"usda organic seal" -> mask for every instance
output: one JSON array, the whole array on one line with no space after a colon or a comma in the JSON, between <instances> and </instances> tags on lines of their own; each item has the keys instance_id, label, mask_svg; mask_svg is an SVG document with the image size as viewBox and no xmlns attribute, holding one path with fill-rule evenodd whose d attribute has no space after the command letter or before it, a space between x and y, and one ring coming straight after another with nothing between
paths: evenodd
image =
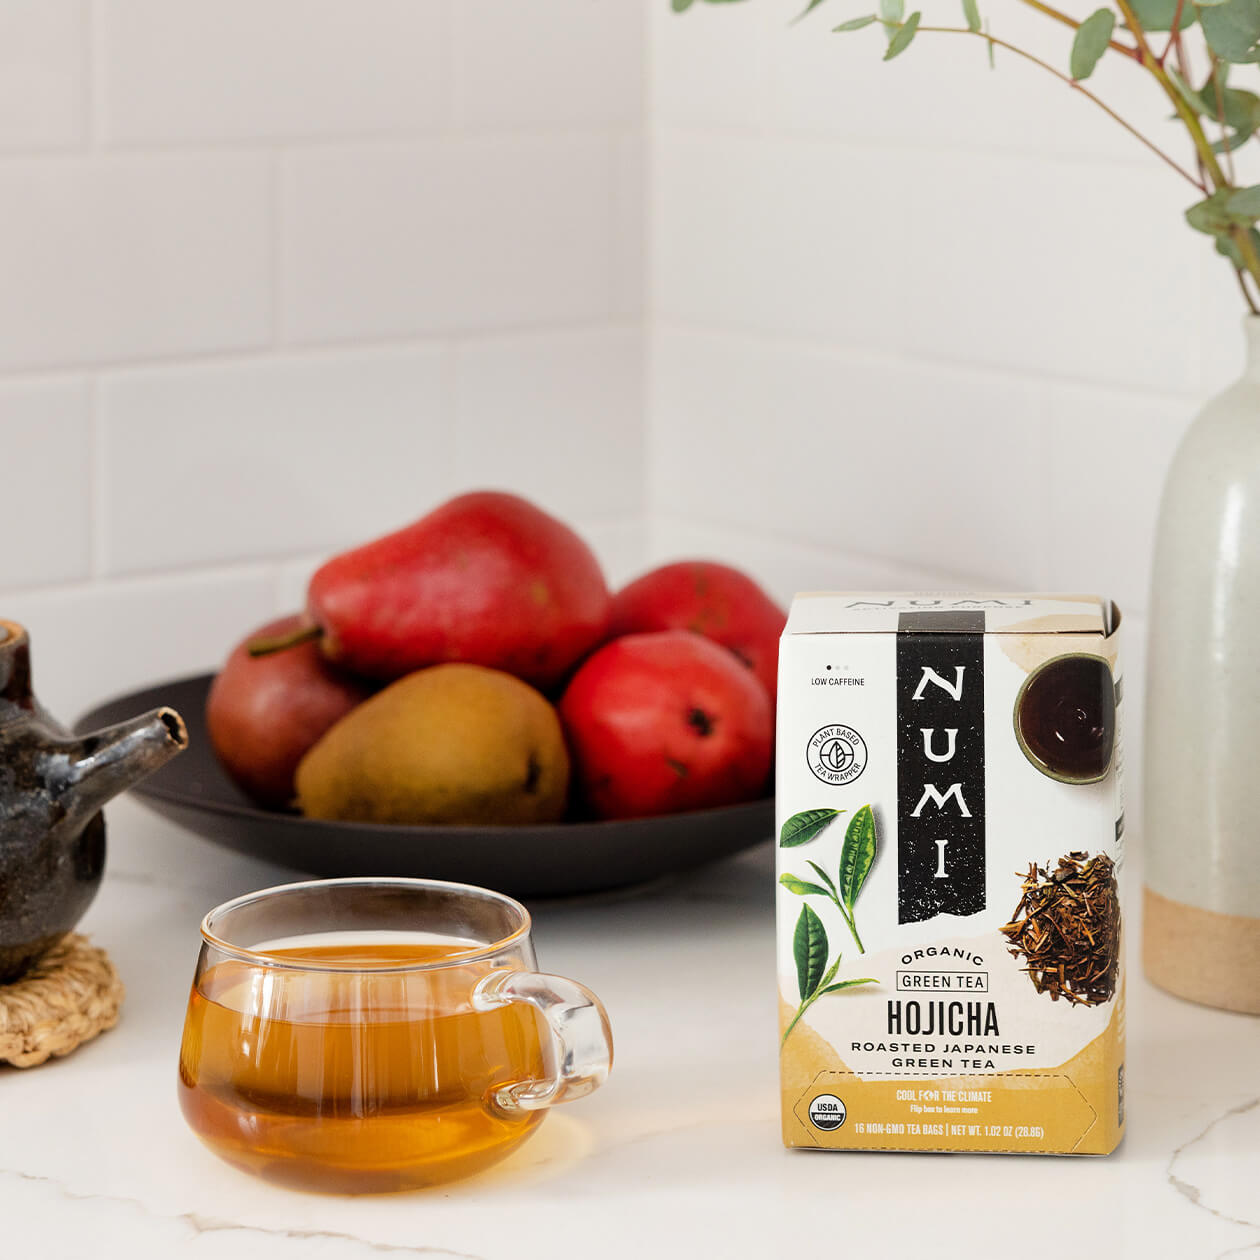
<instances>
[{"instance_id":1,"label":"usda organic seal","mask_svg":"<svg viewBox=\"0 0 1260 1260\"><path fill-rule=\"evenodd\" d=\"M813 1126L822 1131L834 1131L843 1125L847 1116L847 1110L843 1101L835 1095L825 1094L814 1098L810 1105L808 1115Z\"/></svg>"},{"instance_id":2,"label":"usda organic seal","mask_svg":"<svg viewBox=\"0 0 1260 1260\"><path fill-rule=\"evenodd\" d=\"M841 724L834 724L818 729L809 740L806 753L809 768L818 779L830 785L847 785L861 775L867 764L867 747L861 735L851 727Z\"/></svg>"}]
</instances>

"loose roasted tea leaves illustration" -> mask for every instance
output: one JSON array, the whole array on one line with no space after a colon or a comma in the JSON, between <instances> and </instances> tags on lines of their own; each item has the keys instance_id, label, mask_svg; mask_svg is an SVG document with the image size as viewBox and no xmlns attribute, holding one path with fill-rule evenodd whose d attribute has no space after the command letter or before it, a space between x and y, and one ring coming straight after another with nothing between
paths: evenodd
<instances>
[{"instance_id":1,"label":"loose roasted tea leaves illustration","mask_svg":"<svg viewBox=\"0 0 1260 1260\"><path fill-rule=\"evenodd\" d=\"M1120 969L1120 909L1113 860L1102 853L1091 858L1087 852L1072 852L1060 858L1056 869L1031 864L1023 879L1021 899L1010 922L1000 929L1011 943L1011 956L1026 958L1025 970L1038 993L1075 1004L1092 1005L1108 1002L1115 995Z\"/></svg>"}]
</instances>

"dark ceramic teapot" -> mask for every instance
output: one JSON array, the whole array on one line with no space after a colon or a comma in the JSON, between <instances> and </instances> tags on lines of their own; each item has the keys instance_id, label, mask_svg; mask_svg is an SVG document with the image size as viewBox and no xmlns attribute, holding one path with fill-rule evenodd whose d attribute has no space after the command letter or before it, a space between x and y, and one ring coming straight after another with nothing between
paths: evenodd
<instances>
[{"instance_id":1,"label":"dark ceramic teapot","mask_svg":"<svg viewBox=\"0 0 1260 1260\"><path fill-rule=\"evenodd\" d=\"M13 980L76 925L94 897L102 875L105 849L105 821L100 811L105 802L161 766L188 744L184 723L175 711L162 708L121 724L76 739L44 712L31 691L30 648L26 630L16 623L0 620L0 983Z\"/></svg>"}]
</instances>

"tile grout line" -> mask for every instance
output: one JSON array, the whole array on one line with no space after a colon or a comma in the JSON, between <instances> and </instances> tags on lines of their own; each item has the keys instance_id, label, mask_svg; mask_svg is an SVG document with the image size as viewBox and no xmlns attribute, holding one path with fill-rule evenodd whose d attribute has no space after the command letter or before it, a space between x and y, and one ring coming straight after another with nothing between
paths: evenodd
<instances>
[{"instance_id":1,"label":"tile grout line","mask_svg":"<svg viewBox=\"0 0 1260 1260\"><path fill-rule=\"evenodd\" d=\"M105 575L107 566L107 542L105 521L107 502L105 466L105 452L106 440L101 381L94 374L88 381L89 453L89 573L91 586L98 584Z\"/></svg>"},{"instance_id":2,"label":"tile grout line","mask_svg":"<svg viewBox=\"0 0 1260 1260\"><path fill-rule=\"evenodd\" d=\"M277 148L270 151L268 167L268 254L267 258L269 298L270 349L274 352L284 347L285 329L285 308L282 298L282 254L285 216L282 198L286 163L284 149Z\"/></svg>"},{"instance_id":3,"label":"tile grout line","mask_svg":"<svg viewBox=\"0 0 1260 1260\"><path fill-rule=\"evenodd\" d=\"M52 362L0 370L0 384L57 379L91 372L104 376L151 372L158 373L210 366L273 360L314 359L416 350L437 350L456 342L466 345L507 340L533 340L633 330L640 326L632 316L602 316L586 322L567 320L549 324L508 324L478 328L450 329L388 337L309 341L286 341L277 346L262 344L219 349L189 350L156 357L126 357L94 362Z\"/></svg>"},{"instance_id":4,"label":"tile grout line","mask_svg":"<svg viewBox=\"0 0 1260 1260\"><path fill-rule=\"evenodd\" d=\"M723 125L711 122L694 122L660 119L660 126L663 137L710 138L731 141L771 142L784 141L842 148L865 153L889 152L938 156L943 153L972 158L991 158L1004 162L1022 157L1030 164L1045 162L1076 167L1083 171L1092 171L1100 167L1138 171L1151 168L1139 149L1137 157L1092 153L1047 151L1030 155L1028 150L1011 144L993 143L954 144L947 147L904 138L868 139L859 134L764 121L755 123Z\"/></svg>"},{"instance_id":5,"label":"tile grout line","mask_svg":"<svg viewBox=\"0 0 1260 1260\"><path fill-rule=\"evenodd\" d=\"M681 317L655 315L654 324L658 332L758 343L775 349L786 348L822 356L835 356L935 369L1030 387L1079 388L1152 399L1178 399L1186 402L1189 407L1197 407L1202 399L1198 387L1162 387L1126 380L1109 380L1085 376L1059 376L1043 370L990 363L981 360L942 358L917 350L894 350L784 331L715 323Z\"/></svg>"},{"instance_id":6,"label":"tile grout line","mask_svg":"<svg viewBox=\"0 0 1260 1260\"><path fill-rule=\"evenodd\" d=\"M242 156L263 156L280 147L299 155L311 154L353 157L365 152L420 149L434 145L472 145L501 142L520 143L568 142L575 139L602 140L617 128L635 125L631 122L543 123L517 127L496 124L451 131L440 125L424 129L312 135L280 133L269 135L151 141L108 140L101 134L94 146L102 156L119 159ZM72 141L25 147L17 144L0 148L0 169L9 164L48 162L52 163L83 156L81 148ZM97 87L101 76L92 68Z\"/></svg>"},{"instance_id":7,"label":"tile grout line","mask_svg":"<svg viewBox=\"0 0 1260 1260\"><path fill-rule=\"evenodd\" d=\"M782 533L747 529L714 520L675 513L659 515L659 522L667 529L671 524L701 529L735 539L754 542L778 550L788 550L833 561L850 560L865 564L874 564L918 578L930 578L939 583L975 589L1008 590L1021 585L973 570L963 571L925 564L904 556L892 556L871 552L821 547Z\"/></svg>"},{"instance_id":8,"label":"tile grout line","mask_svg":"<svg viewBox=\"0 0 1260 1260\"><path fill-rule=\"evenodd\" d=\"M82 96L80 107L81 144L89 150L95 148L95 97L96 63L97 59L95 29L96 25L94 0L80 0L83 45L81 50Z\"/></svg>"}]
</instances>

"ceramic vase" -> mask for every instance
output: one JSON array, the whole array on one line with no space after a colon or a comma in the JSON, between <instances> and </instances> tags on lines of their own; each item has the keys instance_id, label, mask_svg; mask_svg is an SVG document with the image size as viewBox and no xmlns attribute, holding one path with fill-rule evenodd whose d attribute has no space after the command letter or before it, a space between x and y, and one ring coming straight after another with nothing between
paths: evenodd
<instances>
[{"instance_id":1,"label":"ceramic vase","mask_svg":"<svg viewBox=\"0 0 1260 1260\"><path fill-rule=\"evenodd\" d=\"M1144 967L1150 980L1177 995L1216 1007L1260 1013L1260 317L1246 320L1247 360L1243 378L1206 404L1185 434L1169 472L1161 504L1152 582L1144 766Z\"/></svg>"}]
</instances>

